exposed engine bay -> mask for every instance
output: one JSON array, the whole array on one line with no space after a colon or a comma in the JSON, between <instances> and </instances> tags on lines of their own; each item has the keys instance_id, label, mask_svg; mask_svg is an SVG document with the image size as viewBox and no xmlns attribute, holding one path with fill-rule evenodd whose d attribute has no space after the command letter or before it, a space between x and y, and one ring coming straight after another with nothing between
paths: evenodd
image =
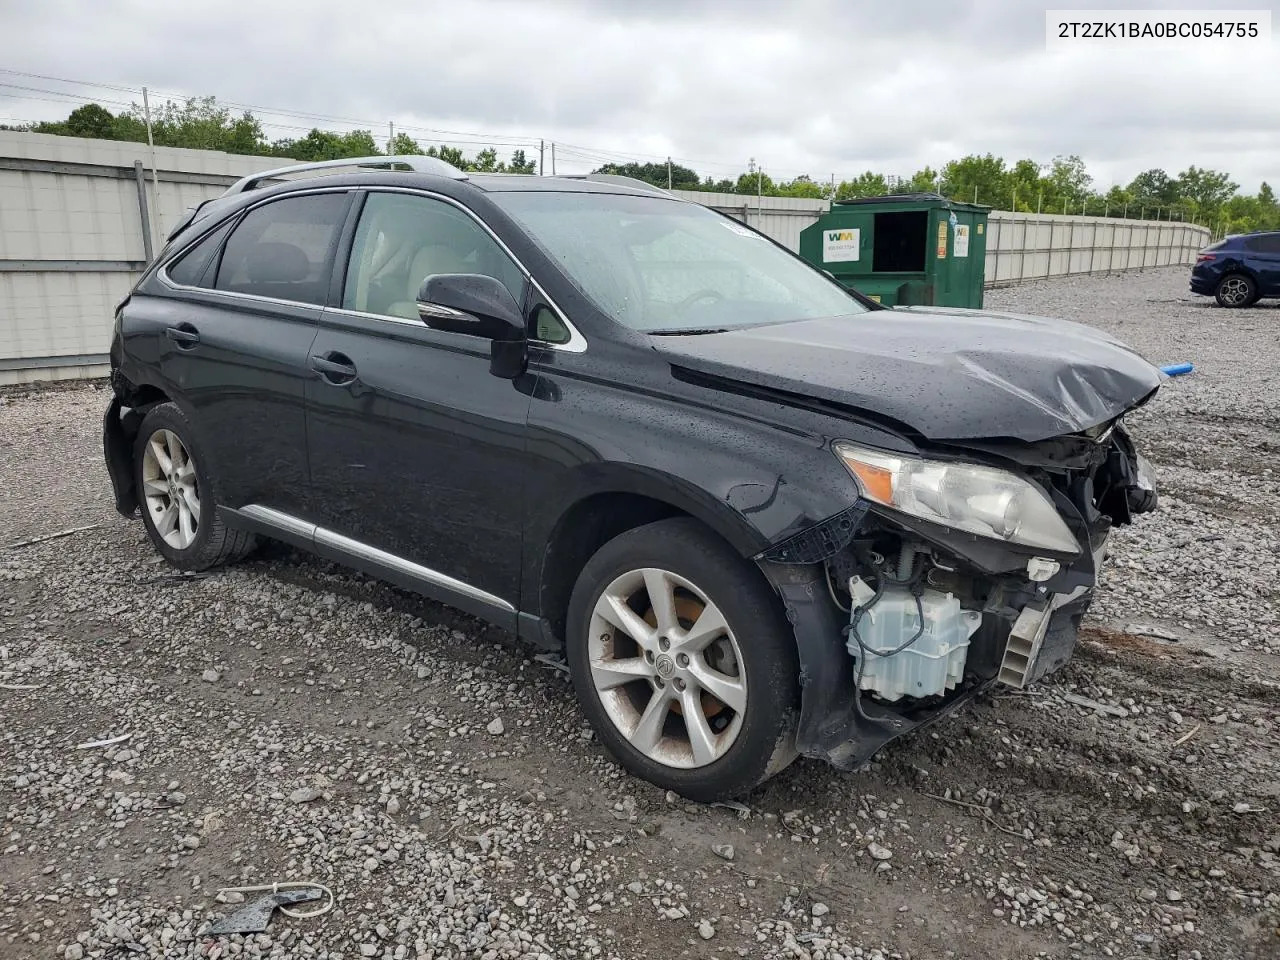
<instances>
[{"instance_id":1,"label":"exposed engine bay","mask_svg":"<svg viewBox=\"0 0 1280 960\"><path fill-rule=\"evenodd\" d=\"M924 520L876 503L878 476L858 477L865 496L853 508L773 548L761 559L787 605L788 616L796 626L804 692L798 741L801 751L845 767L860 765L888 740L939 717L996 682L1021 688L1062 667L1073 653L1079 627L1091 599L1110 529L1156 507L1155 481L1117 421L1092 432L1039 443L966 443L961 456L1007 469L1012 461L1063 532L1049 550ZM965 509L1014 541L1013 493L950 481L917 480L911 494L943 512L947 497L967 497Z\"/></svg>"}]
</instances>

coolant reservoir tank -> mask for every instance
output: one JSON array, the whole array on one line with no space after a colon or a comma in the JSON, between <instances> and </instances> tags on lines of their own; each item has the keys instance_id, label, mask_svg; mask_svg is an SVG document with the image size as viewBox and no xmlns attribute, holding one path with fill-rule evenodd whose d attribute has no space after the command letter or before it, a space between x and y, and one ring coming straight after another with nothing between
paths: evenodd
<instances>
[{"instance_id":1,"label":"coolant reservoir tank","mask_svg":"<svg viewBox=\"0 0 1280 960\"><path fill-rule=\"evenodd\" d=\"M860 687L890 702L904 697L920 698L941 695L952 689L962 680L971 637L981 624L981 612L962 609L959 600L950 594L928 589L922 592L919 603L907 587L889 585L878 600L865 609L857 625L861 648L851 632L848 643L849 652L857 660L863 659ZM869 588L860 581L849 584L855 603L868 599ZM921 627L921 614L924 628L913 644L896 654L888 655L916 634Z\"/></svg>"}]
</instances>

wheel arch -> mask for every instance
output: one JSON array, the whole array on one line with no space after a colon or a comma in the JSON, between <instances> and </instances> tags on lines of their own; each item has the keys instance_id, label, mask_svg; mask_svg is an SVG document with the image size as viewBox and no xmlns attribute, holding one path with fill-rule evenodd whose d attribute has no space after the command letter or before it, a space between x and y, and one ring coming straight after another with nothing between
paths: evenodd
<instances>
[{"instance_id":1,"label":"wheel arch","mask_svg":"<svg viewBox=\"0 0 1280 960\"><path fill-rule=\"evenodd\" d=\"M555 513L545 536L537 537L531 547L539 550L532 583L526 581L526 595L535 600L529 612L543 623L541 640L550 647L563 644L569 599L581 571L592 555L608 542L628 530L664 519L683 516L692 518L729 544L734 551L745 557L753 557L768 546L767 541L729 505L715 500L688 482L649 470L633 468L623 471L604 471L591 486L576 491Z\"/></svg>"}]
</instances>

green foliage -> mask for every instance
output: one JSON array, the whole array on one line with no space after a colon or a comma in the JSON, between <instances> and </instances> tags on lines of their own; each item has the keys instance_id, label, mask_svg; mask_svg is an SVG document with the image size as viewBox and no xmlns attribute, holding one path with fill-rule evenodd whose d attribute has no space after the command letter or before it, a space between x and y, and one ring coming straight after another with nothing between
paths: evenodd
<instances>
[{"instance_id":1,"label":"green foliage","mask_svg":"<svg viewBox=\"0 0 1280 960\"><path fill-rule=\"evenodd\" d=\"M777 196L777 189L772 178L759 169L754 172L745 172L740 175L734 185L733 192L740 194L770 196Z\"/></svg>"},{"instance_id":2,"label":"green foliage","mask_svg":"<svg viewBox=\"0 0 1280 960\"><path fill-rule=\"evenodd\" d=\"M1189 219L1231 232L1280 229L1280 208L1271 185L1263 183L1256 196L1241 195L1228 173L1191 166L1175 177L1158 168L1139 173L1129 184L1112 186L1104 193L1097 190L1080 156L1056 156L1049 165L1025 158L1010 165L990 153L963 157L946 164L940 172L927 167L904 179L870 171L835 185L835 199L861 198L900 192L940 192L956 200L1021 211L1139 217ZM156 145L284 157L310 161L382 154L378 142L370 130L339 132L313 129L302 137L268 141L260 122L248 111L236 114L210 97L160 103L152 110L152 129ZM802 175L780 183L761 170L744 172L735 178L700 179L696 171L674 162L669 168L673 188L750 195L826 198L832 193L830 184ZM117 115L98 104L87 103L72 110L66 120L34 123L18 129L57 135L146 142L145 112L138 103ZM537 173L537 161L518 148L505 163L491 147L470 158L447 143L424 148L408 134L399 133L389 146L394 154L436 156L459 168L478 172ZM604 164L597 172L633 177L665 188L669 182L666 162Z\"/></svg>"},{"instance_id":3,"label":"green foliage","mask_svg":"<svg viewBox=\"0 0 1280 960\"><path fill-rule=\"evenodd\" d=\"M619 164L606 164L596 170L597 173L631 177L664 188L668 188L668 165L664 162L654 162L644 163L630 162ZM698 190L704 188L696 172L680 164L672 163L670 167L670 186L674 189Z\"/></svg>"},{"instance_id":4,"label":"green foliage","mask_svg":"<svg viewBox=\"0 0 1280 960\"><path fill-rule=\"evenodd\" d=\"M885 176L868 171L850 181L841 181L836 189L835 200L855 199L887 195L893 192L889 189Z\"/></svg>"}]
</instances>

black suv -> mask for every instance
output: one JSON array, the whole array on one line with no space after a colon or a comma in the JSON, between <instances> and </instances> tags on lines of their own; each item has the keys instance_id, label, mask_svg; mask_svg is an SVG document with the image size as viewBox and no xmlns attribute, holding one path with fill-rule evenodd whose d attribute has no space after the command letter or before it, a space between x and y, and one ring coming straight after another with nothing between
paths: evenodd
<instances>
[{"instance_id":1,"label":"black suv","mask_svg":"<svg viewBox=\"0 0 1280 960\"><path fill-rule=\"evenodd\" d=\"M854 768L889 740L939 717L998 680L1023 686L1066 662L1091 596L1108 529L1155 505L1155 488L1120 419L1155 394L1161 374L1126 346L1091 328L1052 320L957 310L880 308L747 226L642 183L607 177L469 176L431 157L382 158L274 170L244 180L190 214L117 311L111 352L113 399L105 418L104 449L120 513L141 516L159 552L175 566L193 571L246 557L260 536L287 542L490 620L536 646L565 653L581 706L603 743L632 772L693 799L740 794L803 754Z\"/></svg>"}]
</instances>

